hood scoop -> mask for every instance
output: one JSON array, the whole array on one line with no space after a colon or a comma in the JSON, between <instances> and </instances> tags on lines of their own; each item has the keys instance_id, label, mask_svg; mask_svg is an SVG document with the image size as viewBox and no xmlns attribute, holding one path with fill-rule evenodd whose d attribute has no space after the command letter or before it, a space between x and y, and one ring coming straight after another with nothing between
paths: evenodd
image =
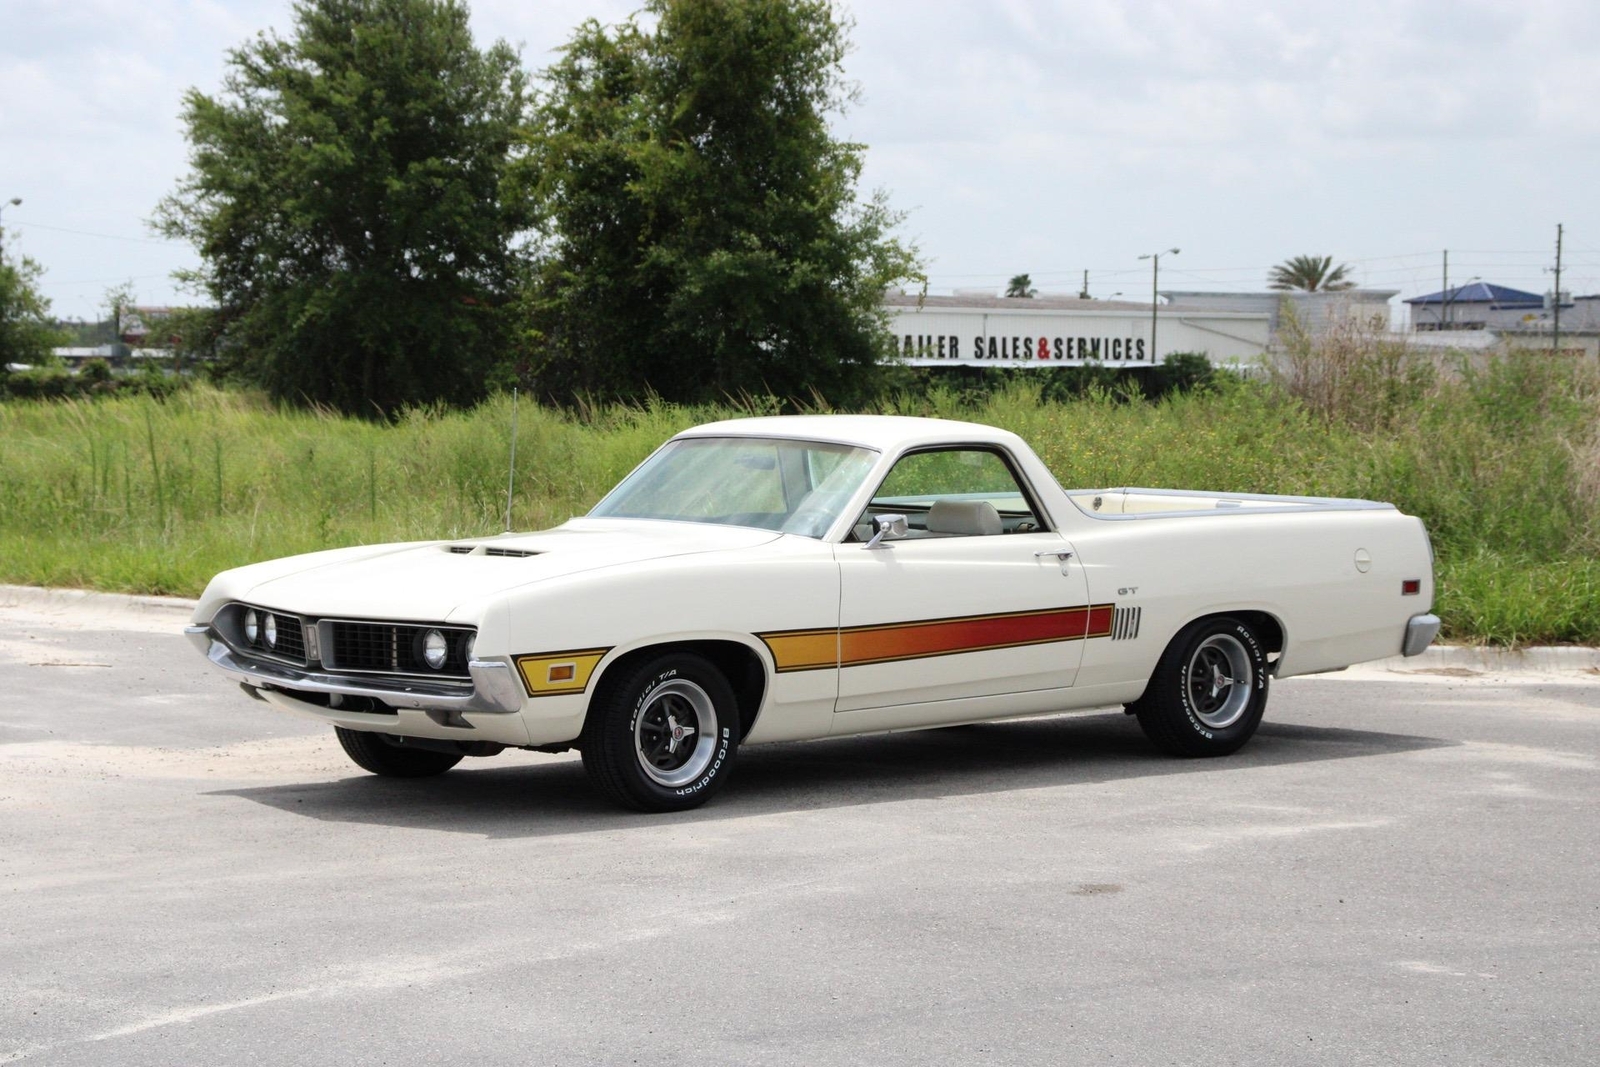
<instances>
[{"instance_id":1,"label":"hood scoop","mask_svg":"<svg viewBox=\"0 0 1600 1067\"><path fill-rule=\"evenodd\" d=\"M523 558L541 555L538 551L500 547L487 545L452 544L444 546L446 551L451 554L464 555L472 555L515 558Z\"/></svg>"}]
</instances>

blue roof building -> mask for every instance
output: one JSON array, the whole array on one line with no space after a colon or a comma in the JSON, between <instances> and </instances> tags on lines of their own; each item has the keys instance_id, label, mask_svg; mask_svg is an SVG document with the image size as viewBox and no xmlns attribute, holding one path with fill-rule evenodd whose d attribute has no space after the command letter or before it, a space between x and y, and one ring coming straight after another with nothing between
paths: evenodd
<instances>
[{"instance_id":1,"label":"blue roof building","mask_svg":"<svg viewBox=\"0 0 1600 1067\"><path fill-rule=\"evenodd\" d=\"M1442 330L1511 329L1533 325L1549 313L1545 296L1481 281L1475 281L1451 289L1405 300L1411 309L1412 327L1416 330ZM1563 310L1573 306L1569 297L1563 297Z\"/></svg>"}]
</instances>

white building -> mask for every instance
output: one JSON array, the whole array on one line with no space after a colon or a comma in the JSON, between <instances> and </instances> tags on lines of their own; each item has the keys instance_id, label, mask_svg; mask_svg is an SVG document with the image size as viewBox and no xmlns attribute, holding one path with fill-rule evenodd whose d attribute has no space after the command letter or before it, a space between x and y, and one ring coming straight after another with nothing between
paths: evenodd
<instances>
[{"instance_id":1,"label":"white building","mask_svg":"<svg viewBox=\"0 0 1600 1067\"><path fill-rule=\"evenodd\" d=\"M1213 363L1231 365L1257 362L1270 341L1270 317L1265 313L1158 305L1153 336L1151 304L1058 297L1011 298L968 293L951 296L920 296L891 292L884 301L901 359L912 366L1076 366L1098 364L1113 368L1159 365L1168 353L1205 353Z\"/></svg>"},{"instance_id":2,"label":"white building","mask_svg":"<svg viewBox=\"0 0 1600 1067\"><path fill-rule=\"evenodd\" d=\"M1391 318L1390 300L1399 294L1399 290L1349 289L1323 292L1286 291L1218 292L1166 290L1161 293L1173 306L1200 310L1250 312L1268 315L1271 336L1275 342L1286 323L1285 308L1292 309L1295 320L1310 334L1317 335L1338 324L1354 321L1370 326L1377 319L1377 330L1389 330Z\"/></svg>"}]
</instances>

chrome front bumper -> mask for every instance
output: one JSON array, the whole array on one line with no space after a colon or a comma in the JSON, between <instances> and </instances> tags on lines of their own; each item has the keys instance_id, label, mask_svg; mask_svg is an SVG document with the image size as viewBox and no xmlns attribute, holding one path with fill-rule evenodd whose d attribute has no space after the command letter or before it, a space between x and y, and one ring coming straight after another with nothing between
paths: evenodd
<instances>
[{"instance_id":1,"label":"chrome front bumper","mask_svg":"<svg viewBox=\"0 0 1600 1067\"><path fill-rule=\"evenodd\" d=\"M302 693L334 694L370 698L396 708L475 713L508 714L521 710L523 699L522 688L508 662L475 659L468 664L471 686L408 680L389 682L377 677L327 673L240 658L205 625L185 626L185 635L222 672L235 681L255 689L270 688Z\"/></svg>"},{"instance_id":2,"label":"chrome front bumper","mask_svg":"<svg viewBox=\"0 0 1600 1067\"><path fill-rule=\"evenodd\" d=\"M1441 625L1440 617L1432 614L1424 614L1413 617L1408 621L1402 651L1403 655L1409 657L1420 655L1430 645L1437 635Z\"/></svg>"}]
</instances>

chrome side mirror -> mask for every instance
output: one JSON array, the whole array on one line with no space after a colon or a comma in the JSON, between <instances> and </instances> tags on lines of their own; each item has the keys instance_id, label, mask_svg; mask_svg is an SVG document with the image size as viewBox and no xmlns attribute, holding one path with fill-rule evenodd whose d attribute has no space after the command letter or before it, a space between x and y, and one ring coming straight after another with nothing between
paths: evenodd
<instances>
[{"instance_id":1,"label":"chrome side mirror","mask_svg":"<svg viewBox=\"0 0 1600 1067\"><path fill-rule=\"evenodd\" d=\"M899 539L906 537L909 529L907 516L903 514L882 514L872 517L873 538L865 545L865 549L875 549L881 547L881 541Z\"/></svg>"}]
</instances>

